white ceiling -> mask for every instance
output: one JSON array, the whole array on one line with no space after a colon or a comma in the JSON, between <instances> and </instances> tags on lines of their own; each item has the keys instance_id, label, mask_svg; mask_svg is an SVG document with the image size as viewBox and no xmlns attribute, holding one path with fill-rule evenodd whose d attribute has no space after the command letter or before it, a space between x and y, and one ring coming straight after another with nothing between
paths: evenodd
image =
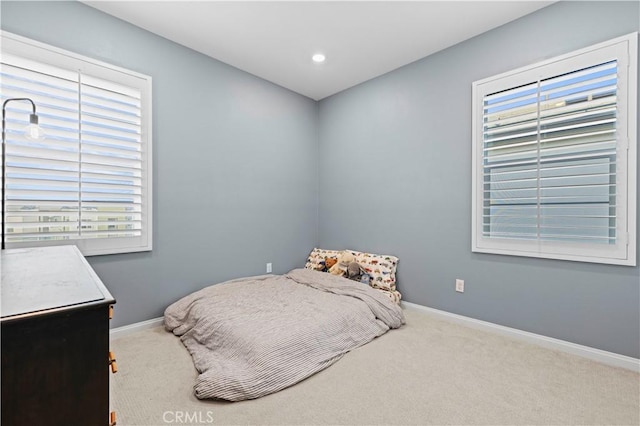
<instances>
[{"instance_id":1,"label":"white ceiling","mask_svg":"<svg viewBox=\"0 0 640 426\"><path fill-rule=\"evenodd\" d=\"M321 99L441 50L549 5L552 1L260 1L184 1L83 1L88 5L214 58L313 99ZM311 56L318 52L325 53L327 60L321 64L312 63Z\"/></svg>"}]
</instances>

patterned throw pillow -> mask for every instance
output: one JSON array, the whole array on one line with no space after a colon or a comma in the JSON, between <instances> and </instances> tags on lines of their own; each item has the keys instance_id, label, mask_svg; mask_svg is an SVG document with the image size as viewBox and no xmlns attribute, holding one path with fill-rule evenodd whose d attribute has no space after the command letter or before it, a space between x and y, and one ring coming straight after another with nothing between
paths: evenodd
<instances>
[{"instance_id":1,"label":"patterned throw pillow","mask_svg":"<svg viewBox=\"0 0 640 426\"><path fill-rule=\"evenodd\" d=\"M316 270L320 267L320 262L324 262L325 257L330 257L337 258L339 254L343 250L327 250L316 248L314 248L309 255L309 256L305 265L305 269L311 269Z\"/></svg>"},{"instance_id":2,"label":"patterned throw pillow","mask_svg":"<svg viewBox=\"0 0 640 426\"><path fill-rule=\"evenodd\" d=\"M354 255L358 264L372 277L370 285L374 288L394 293L396 290L396 270L399 259L395 256L364 253L352 250L347 250ZM343 250L330 250L314 248L309 255L304 268L317 270L321 262L325 260L325 257L330 257L337 258ZM388 295L391 299L399 303L400 297L400 293Z\"/></svg>"},{"instance_id":3,"label":"patterned throw pillow","mask_svg":"<svg viewBox=\"0 0 640 426\"><path fill-rule=\"evenodd\" d=\"M363 253L351 250L349 250L356 258L356 262L372 277L370 285L375 288L393 292L396 288L396 272L397 264L399 259L397 257L389 255L382 255L367 253Z\"/></svg>"}]
</instances>

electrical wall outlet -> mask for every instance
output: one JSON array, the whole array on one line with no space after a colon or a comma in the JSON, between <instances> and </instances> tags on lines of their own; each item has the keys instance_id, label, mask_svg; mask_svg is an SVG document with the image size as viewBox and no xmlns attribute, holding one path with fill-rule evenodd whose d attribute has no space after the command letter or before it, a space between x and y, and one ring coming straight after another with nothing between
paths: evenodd
<instances>
[{"instance_id":1,"label":"electrical wall outlet","mask_svg":"<svg viewBox=\"0 0 640 426\"><path fill-rule=\"evenodd\" d=\"M463 293L464 291L464 280L460 279L456 279L455 284L455 291Z\"/></svg>"},{"instance_id":2,"label":"electrical wall outlet","mask_svg":"<svg viewBox=\"0 0 640 426\"><path fill-rule=\"evenodd\" d=\"M272 263L267 263L266 266L266 271L267 273L271 273L272 271Z\"/></svg>"}]
</instances>

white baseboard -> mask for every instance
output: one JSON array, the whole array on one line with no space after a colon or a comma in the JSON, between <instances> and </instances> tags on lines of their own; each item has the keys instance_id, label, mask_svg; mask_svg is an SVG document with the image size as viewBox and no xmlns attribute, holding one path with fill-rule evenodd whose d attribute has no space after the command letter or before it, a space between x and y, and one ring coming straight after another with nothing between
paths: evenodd
<instances>
[{"instance_id":1,"label":"white baseboard","mask_svg":"<svg viewBox=\"0 0 640 426\"><path fill-rule=\"evenodd\" d=\"M640 359L626 356L553 338L500 325L420 305L403 301L402 306L408 309L420 311L447 321L457 323L469 327L506 336L512 338L541 346L547 348L579 356L605 364L630 370L636 372L640 372Z\"/></svg>"},{"instance_id":2,"label":"white baseboard","mask_svg":"<svg viewBox=\"0 0 640 426\"><path fill-rule=\"evenodd\" d=\"M152 319L132 324L120 327L114 328L110 330L110 339L113 340L129 335L136 332L160 326L163 324L163 317L161 317Z\"/></svg>"},{"instance_id":3,"label":"white baseboard","mask_svg":"<svg viewBox=\"0 0 640 426\"><path fill-rule=\"evenodd\" d=\"M498 334L547 348L579 356L609 365L623 368L640 373L640 363L639 359L618 354L541 335L480 320L416 304L402 301L402 306L408 309L420 311L447 321L457 323L469 327ZM110 330L110 339L117 339L139 331L161 326L164 318L160 317L116 328Z\"/></svg>"}]
</instances>

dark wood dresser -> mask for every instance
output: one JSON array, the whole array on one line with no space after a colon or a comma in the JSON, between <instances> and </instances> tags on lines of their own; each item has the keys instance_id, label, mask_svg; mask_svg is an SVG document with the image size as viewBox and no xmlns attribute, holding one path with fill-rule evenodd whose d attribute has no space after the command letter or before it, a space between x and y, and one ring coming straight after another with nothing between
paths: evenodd
<instances>
[{"instance_id":1,"label":"dark wood dresser","mask_svg":"<svg viewBox=\"0 0 640 426\"><path fill-rule=\"evenodd\" d=\"M1 420L2 426L27 425L104 426L111 422L109 411L109 365L114 368L109 350L109 318L114 299L79 251L75 246L2 250L0 262L1 274Z\"/></svg>"}]
</instances>

